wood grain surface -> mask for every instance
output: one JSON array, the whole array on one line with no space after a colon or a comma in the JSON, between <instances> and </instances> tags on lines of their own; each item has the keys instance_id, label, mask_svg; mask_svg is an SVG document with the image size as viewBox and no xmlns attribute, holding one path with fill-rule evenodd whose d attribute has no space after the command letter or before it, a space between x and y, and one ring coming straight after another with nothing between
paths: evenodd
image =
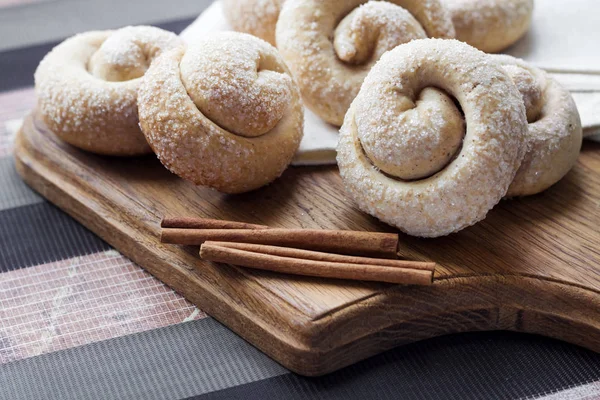
<instances>
[{"instance_id":1,"label":"wood grain surface","mask_svg":"<svg viewBox=\"0 0 600 400\"><path fill-rule=\"evenodd\" d=\"M15 154L18 170L27 183L122 252L283 365L303 375L322 375L403 343L449 333L483 330L509 330L542 334L600 351L600 144L586 143L576 168L558 184L541 195L501 202L484 221L459 233L440 239L419 239L401 235L400 255L414 260L433 260L439 264L433 286L410 287L387 284L341 281L278 274L204 262L197 257L198 247L159 244L160 221L163 214L227 219L284 228L313 228L394 231L357 210L344 191L336 168L290 168L273 184L251 193L231 196L191 185L166 171L154 157L127 159L101 157L87 154L61 142L34 117L28 117L17 139Z\"/></svg>"}]
</instances>

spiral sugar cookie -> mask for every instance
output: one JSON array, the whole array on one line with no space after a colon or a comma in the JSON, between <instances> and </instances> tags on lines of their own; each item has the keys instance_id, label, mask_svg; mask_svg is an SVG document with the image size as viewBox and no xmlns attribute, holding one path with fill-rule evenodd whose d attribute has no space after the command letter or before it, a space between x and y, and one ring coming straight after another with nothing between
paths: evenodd
<instances>
[{"instance_id":1,"label":"spiral sugar cookie","mask_svg":"<svg viewBox=\"0 0 600 400\"><path fill-rule=\"evenodd\" d=\"M228 22L235 31L246 33L256 36L275 46L275 29L282 5L285 0L222 0L223 11Z\"/></svg>"},{"instance_id":2,"label":"spiral sugar cookie","mask_svg":"<svg viewBox=\"0 0 600 400\"><path fill-rule=\"evenodd\" d=\"M283 57L288 64L300 87L305 105L327 122L338 126L342 124L345 114L370 69L384 52L409 41L428 37L453 38L454 30L450 15L438 0L395 0L390 2L378 1L342 0L323 1L317 0L287 0L283 5L276 31L277 45Z\"/></svg>"},{"instance_id":3,"label":"spiral sugar cookie","mask_svg":"<svg viewBox=\"0 0 600 400\"><path fill-rule=\"evenodd\" d=\"M456 38L486 52L498 52L512 45L526 33L531 23L534 4L533 0L444 0L451 13L456 33Z\"/></svg>"},{"instance_id":4,"label":"spiral sugar cookie","mask_svg":"<svg viewBox=\"0 0 600 400\"><path fill-rule=\"evenodd\" d=\"M298 89L276 49L264 41L244 33L229 32L212 35L200 41L194 46L186 49L181 48L165 53L147 71L140 89L138 101L141 127L149 143L163 164L174 173L199 185L208 186L225 193L237 193L249 191L267 184L277 178L289 164L299 146L303 130L303 110Z\"/></svg>"},{"instance_id":5,"label":"spiral sugar cookie","mask_svg":"<svg viewBox=\"0 0 600 400\"><path fill-rule=\"evenodd\" d=\"M506 72L487 55L464 43L454 40L424 39L399 46L384 55L369 74L348 112L340 132L337 161L347 191L362 210L411 235L426 237L436 237L456 232L481 220L504 196L520 165L524 154L527 124L523 102L517 89Z\"/></svg>"},{"instance_id":6,"label":"spiral sugar cookie","mask_svg":"<svg viewBox=\"0 0 600 400\"><path fill-rule=\"evenodd\" d=\"M525 105L528 121L528 132L526 137L527 151L522 163L507 193L507 197L532 195L544 191L564 177L575 164L580 152L582 141L582 128L579 114L571 94L545 72L530 65L519 59L505 55L493 55L493 59L500 63L513 80L521 94Z\"/></svg>"},{"instance_id":7,"label":"spiral sugar cookie","mask_svg":"<svg viewBox=\"0 0 600 400\"><path fill-rule=\"evenodd\" d=\"M48 128L66 142L85 150L100 154L125 156L143 154L151 151L138 125L137 92L142 77L153 60L164 51L183 44L175 34L154 27L138 26L124 28L114 31L95 31L77 35L61 43L45 56L35 72L35 89L38 102L37 110Z\"/></svg>"}]
</instances>

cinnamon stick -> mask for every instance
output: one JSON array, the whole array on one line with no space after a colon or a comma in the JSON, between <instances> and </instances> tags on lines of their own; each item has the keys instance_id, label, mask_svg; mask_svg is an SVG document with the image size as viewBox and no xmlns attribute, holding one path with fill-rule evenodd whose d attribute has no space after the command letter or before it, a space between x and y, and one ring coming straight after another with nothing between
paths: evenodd
<instances>
[{"instance_id":1,"label":"cinnamon stick","mask_svg":"<svg viewBox=\"0 0 600 400\"><path fill-rule=\"evenodd\" d=\"M213 219L189 217L164 217L161 223L161 228L171 228L194 229L268 229L268 226L252 224L241 222Z\"/></svg>"},{"instance_id":2,"label":"cinnamon stick","mask_svg":"<svg viewBox=\"0 0 600 400\"><path fill-rule=\"evenodd\" d=\"M375 258L343 255L338 254L284 247L257 244L228 242L218 242L207 241L203 245L208 245L234 249L276 256L316 261L323 261L341 263L364 265L375 265L396 268L412 269L430 271L434 271L436 267L436 262L427 262L403 260Z\"/></svg>"},{"instance_id":3,"label":"cinnamon stick","mask_svg":"<svg viewBox=\"0 0 600 400\"><path fill-rule=\"evenodd\" d=\"M161 242L166 243L188 245L200 245L207 241L217 241L247 243L281 246L351 255L390 258L397 258L397 250L399 238L397 234L356 231L329 230L289 229L187 229L163 228L161 234Z\"/></svg>"},{"instance_id":4,"label":"cinnamon stick","mask_svg":"<svg viewBox=\"0 0 600 400\"><path fill-rule=\"evenodd\" d=\"M200 256L206 260L259 269L299 275L354 280L383 282L410 285L431 285L433 278L433 271L420 269L402 268L379 265L358 264L339 262L308 260L260 253L221 246L212 242L205 242L200 248Z\"/></svg>"}]
</instances>

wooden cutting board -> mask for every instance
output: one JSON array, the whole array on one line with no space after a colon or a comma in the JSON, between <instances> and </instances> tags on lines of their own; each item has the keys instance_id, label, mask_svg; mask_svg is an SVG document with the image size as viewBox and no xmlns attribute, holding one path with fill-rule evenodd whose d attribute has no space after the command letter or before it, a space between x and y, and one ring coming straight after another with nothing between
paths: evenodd
<instances>
[{"instance_id":1,"label":"wooden cutting board","mask_svg":"<svg viewBox=\"0 0 600 400\"><path fill-rule=\"evenodd\" d=\"M501 202L482 223L446 238L424 240L401 235L400 253L409 259L434 260L440 264L431 287L416 287L296 277L206 262L198 259L198 248L159 244L159 221L164 214L228 219L288 228L316 228L393 231L357 210L344 191L336 168L290 168L272 185L245 195L225 195L189 184L168 172L153 156L130 159L103 157L87 154L61 142L34 117L28 117L17 139L15 153L18 171L29 185L161 280L289 369L304 375L325 374L401 344L453 332L503 330L535 333L550 336L600 351L600 144L586 143L577 166L566 178L542 195Z\"/></svg>"}]
</instances>

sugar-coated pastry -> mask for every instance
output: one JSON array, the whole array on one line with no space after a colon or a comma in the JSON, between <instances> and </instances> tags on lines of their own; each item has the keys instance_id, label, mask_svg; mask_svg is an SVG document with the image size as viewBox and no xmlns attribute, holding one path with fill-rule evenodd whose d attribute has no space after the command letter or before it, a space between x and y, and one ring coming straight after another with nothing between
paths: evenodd
<instances>
[{"instance_id":1,"label":"sugar-coated pastry","mask_svg":"<svg viewBox=\"0 0 600 400\"><path fill-rule=\"evenodd\" d=\"M346 115L340 134L337 159L341 175L347 191L362 210L411 235L426 237L436 237L456 232L481 220L505 195L523 159L527 126L525 109L521 95L504 69L487 55L464 43L455 40L423 39L401 45L385 54L370 72Z\"/></svg>"},{"instance_id":2,"label":"sugar-coated pastry","mask_svg":"<svg viewBox=\"0 0 600 400\"><path fill-rule=\"evenodd\" d=\"M227 20L234 30L250 34L258 37L275 46L275 29L282 5L285 0L222 0L223 11Z\"/></svg>"},{"instance_id":3,"label":"sugar-coated pastry","mask_svg":"<svg viewBox=\"0 0 600 400\"><path fill-rule=\"evenodd\" d=\"M449 12L445 9L440 0L395 0L390 2L357 0L287 0L283 6L276 29L277 46L299 84L305 105L324 120L339 127L350 105L368 72L382 54L398 45L414 40L429 37L454 38L454 29Z\"/></svg>"},{"instance_id":4,"label":"sugar-coated pastry","mask_svg":"<svg viewBox=\"0 0 600 400\"><path fill-rule=\"evenodd\" d=\"M524 35L530 27L534 5L534 0L444 0L451 12L457 39L465 42L483 51L491 53L501 51L514 43Z\"/></svg>"},{"instance_id":5,"label":"sugar-coated pastry","mask_svg":"<svg viewBox=\"0 0 600 400\"><path fill-rule=\"evenodd\" d=\"M151 26L135 26L112 31L94 31L77 35L62 42L43 58L35 73L35 90L38 101L37 111L49 129L65 141L79 148L99 154L127 156L152 152L138 126L137 91L142 77L154 59L164 51L181 45L182 41L175 34Z\"/></svg>"},{"instance_id":6,"label":"sugar-coated pastry","mask_svg":"<svg viewBox=\"0 0 600 400\"><path fill-rule=\"evenodd\" d=\"M529 124L526 138L527 146L527 151L521 166L507 193L507 197L532 195L543 191L553 185L566 175L575 164L579 155L582 143L582 127L578 111L570 92L563 87L543 71L528 64L522 60L506 55L493 55L493 59L500 63L511 77L521 94L525 105Z\"/></svg>"},{"instance_id":7,"label":"sugar-coated pastry","mask_svg":"<svg viewBox=\"0 0 600 400\"><path fill-rule=\"evenodd\" d=\"M207 186L228 193L238 193L253 190L269 183L278 177L290 163L300 143L303 132L303 109L298 88L276 49L266 42L251 35L233 32L210 35L189 48L179 48L166 53L154 62L145 75L138 97L140 123L147 140L163 164L174 173L199 185Z\"/></svg>"}]
</instances>

